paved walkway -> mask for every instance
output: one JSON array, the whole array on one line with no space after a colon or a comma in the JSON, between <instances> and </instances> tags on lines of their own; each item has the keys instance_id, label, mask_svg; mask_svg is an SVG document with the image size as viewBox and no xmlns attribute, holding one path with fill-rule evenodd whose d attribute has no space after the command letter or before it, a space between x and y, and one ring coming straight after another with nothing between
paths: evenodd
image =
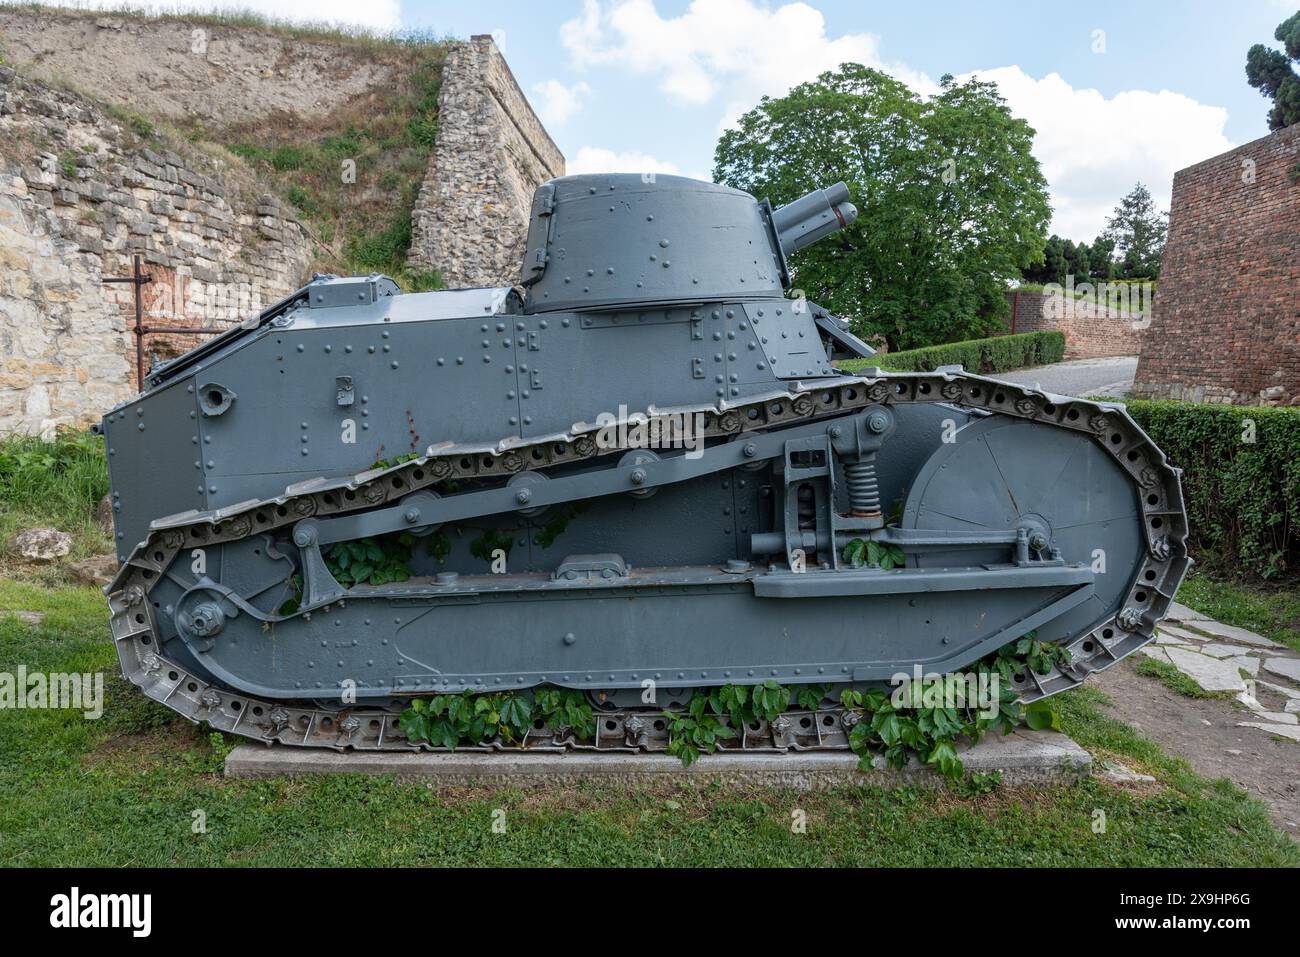
<instances>
[{"instance_id":1,"label":"paved walkway","mask_svg":"<svg viewBox=\"0 0 1300 957\"><path fill-rule=\"evenodd\" d=\"M1111 699L1111 713L1158 743L1167 752L1184 758L1198 773L1210 778L1226 777L1268 805L1277 824L1300 839L1300 655L1249 630L1226 625L1176 603L1157 628L1157 638L1136 656L1096 676L1097 684ZM1190 698L1170 690L1154 678L1137 674L1134 663L1144 655L1173 666L1214 697Z\"/></svg>"},{"instance_id":2,"label":"paved walkway","mask_svg":"<svg viewBox=\"0 0 1300 957\"><path fill-rule=\"evenodd\" d=\"M993 377L1009 382L1036 387L1062 395L1085 397L1092 395L1102 395L1122 399L1132 386L1138 362L1137 357L1113 357L1075 360L999 374Z\"/></svg>"}]
</instances>

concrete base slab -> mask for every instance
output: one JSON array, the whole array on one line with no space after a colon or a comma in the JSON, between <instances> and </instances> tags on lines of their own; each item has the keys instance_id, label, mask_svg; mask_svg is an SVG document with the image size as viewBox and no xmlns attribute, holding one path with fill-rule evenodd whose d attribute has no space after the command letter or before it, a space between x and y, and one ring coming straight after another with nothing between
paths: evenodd
<instances>
[{"instance_id":1,"label":"concrete base slab","mask_svg":"<svg viewBox=\"0 0 1300 957\"><path fill-rule=\"evenodd\" d=\"M915 760L905 769L879 768L865 773L858 769L858 758L850 752L720 753L704 756L688 769L672 756L658 753L501 751L495 752L347 752L248 744L237 746L225 760L227 777L252 778L330 774L365 774L451 787L479 786L502 787L572 786L585 782L622 787L720 781L726 785L821 790L842 785L863 784L881 787L940 786L944 781L938 773ZM978 744L959 750L968 774L1000 773L1004 786L1074 783L1088 776L1092 762L1090 753L1059 732L1021 730L1009 735L988 735Z\"/></svg>"}]
</instances>

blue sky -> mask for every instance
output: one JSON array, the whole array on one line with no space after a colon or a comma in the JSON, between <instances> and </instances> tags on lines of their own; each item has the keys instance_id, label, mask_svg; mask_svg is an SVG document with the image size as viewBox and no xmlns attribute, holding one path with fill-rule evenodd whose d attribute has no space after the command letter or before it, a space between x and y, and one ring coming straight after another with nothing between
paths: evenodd
<instances>
[{"instance_id":1,"label":"blue sky","mask_svg":"<svg viewBox=\"0 0 1300 957\"><path fill-rule=\"evenodd\" d=\"M945 72L994 79L1013 110L1038 130L1035 149L1051 188L1056 232L1091 241L1120 197L1140 179L1166 209L1173 171L1265 134L1267 103L1244 79L1245 52L1255 41L1271 44L1275 26L1300 7L1300 0L1094 0L1088 3L983 2L972 3L824 0L554 0L544 2L402 0L232 0L231 6L250 7L292 19L350 21L382 29L423 29L455 36L494 33L518 81L565 155L571 172L609 169L672 172L709 178L717 136L727 123L764 94L776 95L848 59L885 69L925 94ZM215 4L186 0L180 6Z\"/></svg>"}]
</instances>

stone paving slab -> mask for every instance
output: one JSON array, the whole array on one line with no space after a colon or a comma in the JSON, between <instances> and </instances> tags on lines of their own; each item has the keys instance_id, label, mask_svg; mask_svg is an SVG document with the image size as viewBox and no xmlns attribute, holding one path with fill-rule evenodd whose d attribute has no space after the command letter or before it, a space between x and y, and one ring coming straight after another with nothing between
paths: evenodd
<instances>
[{"instance_id":1,"label":"stone paving slab","mask_svg":"<svg viewBox=\"0 0 1300 957\"><path fill-rule=\"evenodd\" d=\"M1247 629L1222 623L1212 619L1206 618L1187 623L1194 629L1239 643L1257 647L1274 648L1282 648L1278 643Z\"/></svg>"},{"instance_id":2,"label":"stone paving slab","mask_svg":"<svg viewBox=\"0 0 1300 957\"><path fill-rule=\"evenodd\" d=\"M1264 670L1276 675L1300 682L1300 659L1279 657L1266 659L1263 664Z\"/></svg>"},{"instance_id":3,"label":"stone paving slab","mask_svg":"<svg viewBox=\"0 0 1300 957\"><path fill-rule=\"evenodd\" d=\"M1293 724L1281 724L1257 722L1239 722L1237 726L1260 729L1274 735L1287 738L1300 743L1300 726Z\"/></svg>"},{"instance_id":4,"label":"stone paving slab","mask_svg":"<svg viewBox=\"0 0 1300 957\"><path fill-rule=\"evenodd\" d=\"M1238 701L1246 706L1259 721L1239 722L1238 727L1249 727L1300 742L1300 723L1294 719L1300 712L1300 689L1286 683L1300 684L1300 660L1287 648L1250 630L1222 623L1176 602L1171 604L1166 620L1159 621L1156 642L1141 649L1146 655L1168 662L1207 691L1236 691ZM1281 711L1269 710L1255 698L1242 677L1242 671L1257 678L1263 672L1284 682L1280 684L1260 679L1251 682L1287 698Z\"/></svg>"},{"instance_id":5,"label":"stone paving slab","mask_svg":"<svg viewBox=\"0 0 1300 957\"><path fill-rule=\"evenodd\" d=\"M1261 679L1258 683L1261 686L1292 699L1300 699L1300 689L1288 687Z\"/></svg>"},{"instance_id":6,"label":"stone paving slab","mask_svg":"<svg viewBox=\"0 0 1300 957\"><path fill-rule=\"evenodd\" d=\"M1221 659L1242 655L1250 654L1251 648L1239 645L1231 645L1212 642L1203 645L1195 649L1202 654Z\"/></svg>"},{"instance_id":7,"label":"stone paving slab","mask_svg":"<svg viewBox=\"0 0 1300 957\"><path fill-rule=\"evenodd\" d=\"M1247 671L1253 676L1257 676L1259 672L1261 664L1260 659L1246 656L1235 656L1226 660Z\"/></svg>"},{"instance_id":8,"label":"stone paving slab","mask_svg":"<svg viewBox=\"0 0 1300 957\"><path fill-rule=\"evenodd\" d=\"M1172 620L1185 623L1210 620L1208 616L1196 611L1185 605L1175 601L1171 602L1166 613L1166 618Z\"/></svg>"},{"instance_id":9,"label":"stone paving slab","mask_svg":"<svg viewBox=\"0 0 1300 957\"><path fill-rule=\"evenodd\" d=\"M1209 636L1201 634L1189 630L1169 625L1167 622L1163 621L1158 624L1158 634L1167 635L1184 641L1188 643L1194 642L1201 643L1211 640Z\"/></svg>"},{"instance_id":10,"label":"stone paving slab","mask_svg":"<svg viewBox=\"0 0 1300 957\"><path fill-rule=\"evenodd\" d=\"M858 758L850 752L724 753L706 755L689 768L666 754L512 751L490 752L349 752L248 744L237 746L226 758L225 773L227 777L248 778L356 773L450 786L572 786L582 782L627 786L720 781L727 785L821 790L842 785L864 784L882 787L940 787L943 777L915 759L904 769L881 768L865 773L858 769ZM1009 735L988 735L980 743L959 750L968 774L986 774L997 771L1006 786L1073 783L1088 777L1092 762L1091 754L1060 732L1020 730Z\"/></svg>"},{"instance_id":11,"label":"stone paving slab","mask_svg":"<svg viewBox=\"0 0 1300 957\"><path fill-rule=\"evenodd\" d=\"M1174 646L1169 646L1165 649L1171 663L1182 672L1190 677L1205 691L1245 691L1245 682L1240 676L1237 664L1203 655L1195 651Z\"/></svg>"}]
</instances>

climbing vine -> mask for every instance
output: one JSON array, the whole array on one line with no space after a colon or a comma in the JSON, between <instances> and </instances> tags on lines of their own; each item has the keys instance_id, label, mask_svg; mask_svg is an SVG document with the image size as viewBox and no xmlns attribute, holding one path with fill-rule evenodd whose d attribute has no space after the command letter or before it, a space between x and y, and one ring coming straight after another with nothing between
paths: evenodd
<instances>
[{"instance_id":1,"label":"climbing vine","mask_svg":"<svg viewBox=\"0 0 1300 957\"><path fill-rule=\"evenodd\" d=\"M867 565L888 570L896 567L901 568L906 565L906 555L901 547L893 544L858 538L854 538L845 545L843 551L843 560L853 568L859 568Z\"/></svg>"},{"instance_id":2,"label":"climbing vine","mask_svg":"<svg viewBox=\"0 0 1300 957\"><path fill-rule=\"evenodd\" d=\"M543 525L534 538L534 543L543 549L551 547L561 534L565 531L572 520L590 507L590 502L582 501L557 510L553 517Z\"/></svg>"},{"instance_id":3,"label":"climbing vine","mask_svg":"<svg viewBox=\"0 0 1300 957\"><path fill-rule=\"evenodd\" d=\"M514 544L513 536L509 532L499 529L491 529L485 531L470 543L470 550L472 556L491 563L494 559L494 552L500 550L508 555Z\"/></svg>"},{"instance_id":4,"label":"climbing vine","mask_svg":"<svg viewBox=\"0 0 1300 957\"><path fill-rule=\"evenodd\" d=\"M997 701L980 700L963 680L945 680L952 697L933 701L934 686L911 682L899 692L845 688L838 701L849 717L849 743L864 770L874 767L878 758L890 766L903 767L913 754L951 780L962 779L964 769L956 747L959 737L975 742L988 732L1009 732L1023 724L1032 729L1059 728L1059 718L1048 699L1021 706L1011 681L1028 671L1046 675L1054 665L1068 665L1070 653L1061 646L1039 640L1031 633L978 662L969 672L991 689L996 675ZM545 686L532 692L466 693L413 699L398 721L409 739L451 749L497 738L518 745L531 727L570 731L577 739L589 739L595 732L595 716L583 692ZM730 684L696 691L683 709L663 711L669 738L666 750L688 766L737 736L739 728L761 721L772 722L794 703L802 710L817 710L827 698L831 685L808 685L791 688L770 679L753 686Z\"/></svg>"},{"instance_id":5,"label":"climbing vine","mask_svg":"<svg viewBox=\"0 0 1300 957\"><path fill-rule=\"evenodd\" d=\"M365 538L332 544L322 555L326 566L337 582L344 587L362 584L380 585L406 581L412 574L409 565L417 539L407 531L375 538Z\"/></svg>"},{"instance_id":6,"label":"climbing vine","mask_svg":"<svg viewBox=\"0 0 1300 957\"><path fill-rule=\"evenodd\" d=\"M471 692L414 699L399 717L399 726L410 740L453 750L458 746L473 746L498 737L509 743L519 744L531 728L548 728L554 731L570 730L577 738L589 738L594 734L595 726L592 709L584 694L573 689L539 688L533 695L513 692L477 694Z\"/></svg>"}]
</instances>

